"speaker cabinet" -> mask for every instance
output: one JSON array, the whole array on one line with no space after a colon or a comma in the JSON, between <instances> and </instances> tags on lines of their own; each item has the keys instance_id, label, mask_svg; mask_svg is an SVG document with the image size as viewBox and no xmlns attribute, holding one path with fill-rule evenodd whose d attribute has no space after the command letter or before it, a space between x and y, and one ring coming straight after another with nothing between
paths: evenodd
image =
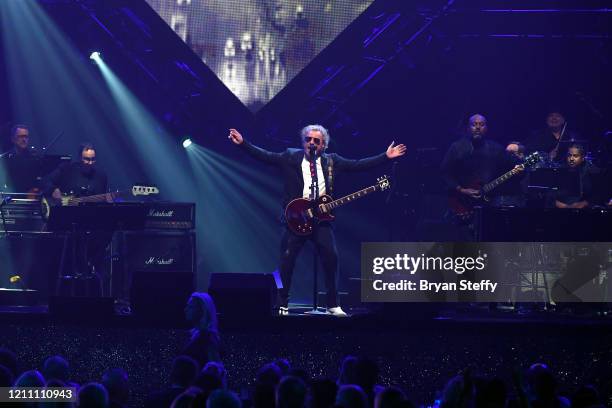
<instances>
[{"instance_id":1,"label":"speaker cabinet","mask_svg":"<svg viewBox=\"0 0 612 408\"><path fill-rule=\"evenodd\" d=\"M154 232L133 232L125 233L124 240L124 250L126 266L129 271L158 272L186 272L195 273L195 232L176 232L156 231Z\"/></svg>"},{"instance_id":2,"label":"speaker cabinet","mask_svg":"<svg viewBox=\"0 0 612 408\"><path fill-rule=\"evenodd\" d=\"M125 263L124 268L130 282L130 289L129 293L132 309L136 315L153 318L160 318L167 321L184 322L184 308L191 293L195 291L195 232L176 232L156 231L154 232L142 232L126 233L124 237L124 255Z\"/></svg>"}]
</instances>

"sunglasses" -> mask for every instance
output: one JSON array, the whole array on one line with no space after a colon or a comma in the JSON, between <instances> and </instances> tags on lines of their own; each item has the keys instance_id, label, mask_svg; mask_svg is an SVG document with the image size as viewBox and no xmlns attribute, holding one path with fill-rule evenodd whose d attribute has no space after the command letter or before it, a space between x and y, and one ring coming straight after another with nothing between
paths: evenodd
<instances>
[{"instance_id":1,"label":"sunglasses","mask_svg":"<svg viewBox=\"0 0 612 408\"><path fill-rule=\"evenodd\" d=\"M84 162L92 163L96 161L96 157L88 158L83 157L82 160Z\"/></svg>"},{"instance_id":2,"label":"sunglasses","mask_svg":"<svg viewBox=\"0 0 612 408\"><path fill-rule=\"evenodd\" d=\"M320 145L322 141L321 139L308 136L304 137L304 142L307 143L314 142L315 145Z\"/></svg>"}]
</instances>

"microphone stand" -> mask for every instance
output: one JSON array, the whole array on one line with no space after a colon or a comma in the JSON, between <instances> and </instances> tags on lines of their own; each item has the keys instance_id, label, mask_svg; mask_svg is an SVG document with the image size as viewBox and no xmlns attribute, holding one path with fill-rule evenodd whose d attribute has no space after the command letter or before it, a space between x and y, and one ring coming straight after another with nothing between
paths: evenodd
<instances>
[{"instance_id":1,"label":"microphone stand","mask_svg":"<svg viewBox=\"0 0 612 408\"><path fill-rule=\"evenodd\" d=\"M388 194L385 200L385 205L387 206L388 226L388 238L389 242L393 241L394 230L393 213L391 205L392 205L396 192L396 180L398 160L394 160L392 165L391 176L392 183Z\"/></svg>"},{"instance_id":2,"label":"microphone stand","mask_svg":"<svg viewBox=\"0 0 612 408\"><path fill-rule=\"evenodd\" d=\"M311 178L312 181L310 187L310 200L313 217L313 279L313 306L311 310L306 312L308 314L328 314L319 310L318 303L318 268L319 260L318 251L316 245L316 239L318 231L318 224L317 217L319 193L318 184L318 175L316 161L316 148L312 143L309 147L309 158Z\"/></svg>"},{"instance_id":3,"label":"microphone stand","mask_svg":"<svg viewBox=\"0 0 612 408\"><path fill-rule=\"evenodd\" d=\"M64 130L62 130L45 146L43 146L41 150L44 152L42 153L46 153L47 149L48 149L54 145L64 134L65 133Z\"/></svg>"}]
</instances>

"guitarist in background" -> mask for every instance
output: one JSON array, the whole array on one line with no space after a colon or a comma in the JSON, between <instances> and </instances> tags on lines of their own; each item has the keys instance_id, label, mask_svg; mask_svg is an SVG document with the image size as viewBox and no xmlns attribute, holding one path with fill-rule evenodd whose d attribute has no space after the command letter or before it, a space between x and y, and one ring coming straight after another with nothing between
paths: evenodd
<instances>
[{"instance_id":1,"label":"guitarist in background","mask_svg":"<svg viewBox=\"0 0 612 408\"><path fill-rule=\"evenodd\" d=\"M506 171L513 168L516 163L513 155L507 153L500 144L487 138L488 128L486 118L480 114L474 114L469 120L467 137L463 137L451 145L442 162L442 175L451 195L455 195L459 198L464 197L468 199L478 199L482 196L479 187L499 176Z\"/></svg>"},{"instance_id":2,"label":"guitarist in background","mask_svg":"<svg viewBox=\"0 0 612 408\"><path fill-rule=\"evenodd\" d=\"M96 165L96 151L93 144L86 142L79 146L78 153L80 160L62 165L51 173L45 178L43 194L51 199L52 204L61 205L62 194L66 194L81 197L108 193L108 181L106 173ZM75 239L79 255L77 276L91 277L99 271L104 273L104 257L105 251L112 237L112 233L100 231L90 236L85 234ZM105 282L108 280L106 274L102 273L97 276ZM112 201L109 193L107 201Z\"/></svg>"},{"instance_id":3,"label":"guitarist in background","mask_svg":"<svg viewBox=\"0 0 612 408\"><path fill-rule=\"evenodd\" d=\"M80 197L101 194L108 192L108 181L106 173L96 165L96 150L92 143L84 143L80 145L78 152L79 161L63 165L47 176L44 191L45 195L56 201L61 200L63 193Z\"/></svg>"},{"instance_id":4,"label":"guitarist in background","mask_svg":"<svg viewBox=\"0 0 612 408\"><path fill-rule=\"evenodd\" d=\"M279 167L284 183L284 193L283 208L293 199L310 197L311 174L309 158L311 149L315 152L318 180L319 196L332 193L332 186L336 171L356 171L370 168L406 154L406 147L402 144L395 146L393 141L384 153L359 160L351 160L334 153L329 154L325 153L330 139L327 129L320 125L311 125L303 128L301 132L302 149L290 149L277 153L267 151L250 143L235 129L230 129L229 138L233 143L240 146L251 156L262 161ZM333 230L330 224L323 222L318 225L316 234L308 237L298 236L286 228L282 236L279 268L283 287L279 292L279 314L283 315L288 313L289 293L294 266L300 251L307 240L312 239L316 245L320 256L326 278L328 312L336 316L347 316L338 304L336 289L336 280L338 265L338 257Z\"/></svg>"}]
</instances>

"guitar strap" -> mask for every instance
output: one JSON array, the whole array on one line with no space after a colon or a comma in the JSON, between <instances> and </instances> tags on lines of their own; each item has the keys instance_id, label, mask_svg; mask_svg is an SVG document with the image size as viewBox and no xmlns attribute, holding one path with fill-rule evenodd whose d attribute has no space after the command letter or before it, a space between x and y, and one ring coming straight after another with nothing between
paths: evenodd
<instances>
[{"instance_id":1,"label":"guitar strap","mask_svg":"<svg viewBox=\"0 0 612 408\"><path fill-rule=\"evenodd\" d=\"M327 184L327 190L328 188L327 194L328 194L333 197L333 160L332 155L328 156L328 172L327 177L328 175Z\"/></svg>"}]
</instances>

